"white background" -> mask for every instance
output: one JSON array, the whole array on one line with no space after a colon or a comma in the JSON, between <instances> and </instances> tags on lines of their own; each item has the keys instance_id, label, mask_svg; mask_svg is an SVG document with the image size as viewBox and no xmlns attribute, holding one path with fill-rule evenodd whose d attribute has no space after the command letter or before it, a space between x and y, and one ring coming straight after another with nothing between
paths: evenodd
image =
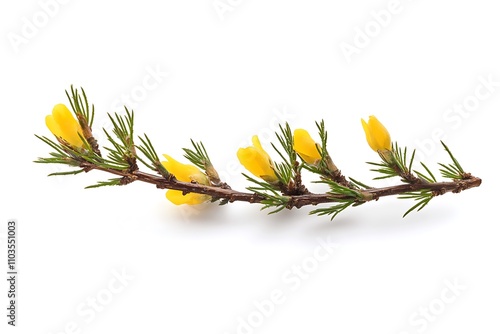
<instances>
[{"instance_id":1,"label":"white background","mask_svg":"<svg viewBox=\"0 0 500 334\"><path fill-rule=\"evenodd\" d=\"M399 1L303 1L221 0L217 10L213 1L39 1L2 2L0 10L1 33L0 92L3 115L1 123L1 268L5 275L5 236L7 219L18 219L19 242L18 328L6 326L7 285L4 278L0 284L1 332L36 333L459 333L499 332L500 292L497 192L498 113L500 106L500 54L498 9L494 1ZM449 161L436 141L443 138L466 169L484 180L480 188L436 198L422 211L401 219L412 202L388 198L347 210L331 222L325 217L309 216L307 208L268 216L255 205L240 203L223 207L187 208L175 206L165 199L164 191L145 184L90 190L82 188L108 176L98 172L70 177L45 177L65 168L32 163L37 157L47 156L50 150L33 135L51 136L43 121L55 104L67 102L64 92L72 84L84 87L96 108L95 133L102 140L102 127L109 127L106 112L122 112L125 103L136 111L136 133L148 132L157 150L180 159L190 139L203 140L215 165L234 189L245 189L235 153L239 146L248 146L252 134L258 134L270 152L269 132L275 130L277 115L292 126L305 128L315 135L314 121L324 119L328 128L330 153L344 173L367 182L375 175L364 162L379 159L366 143L359 119L375 114L400 144L419 149L419 157L437 173L437 162ZM265 303L276 290L283 294L279 304ZM339 245L331 254L320 248L321 242ZM306 276L290 272L294 265L310 272ZM126 281L121 283L113 277L125 271ZM268 305L264 316L254 304ZM347 43L358 52L346 56ZM88 304L95 297L97 312ZM460 287L454 292L447 287L452 283ZM320 250L322 262L312 257ZM486 88L485 79L494 83ZM371 183L385 186L390 182Z\"/></svg>"}]
</instances>

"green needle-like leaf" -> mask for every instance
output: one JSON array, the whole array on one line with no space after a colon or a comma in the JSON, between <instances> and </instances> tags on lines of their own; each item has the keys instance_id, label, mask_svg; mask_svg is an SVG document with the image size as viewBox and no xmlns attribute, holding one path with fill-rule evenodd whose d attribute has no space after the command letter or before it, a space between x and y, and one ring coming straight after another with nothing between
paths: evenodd
<instances>
[{"instance_id":1,"label":"green needle-like leaf","mask_svg":"<svg viewBox=\"0 0 500 334\"><path fill-rule=\"evenodd\" d=\"M206 150L202 142L196 143L191 138L191 143L194 147L194 151L187 148L183 148L185 153L184 157L187 159L199 168L205 171L209 166L213 166Z\"/></svg>"},{"instance_id":2,"label":"green needle-like leaf","mask_svg":"<svg viewBox=\"0 0 500 334\"><path fill-rule=\"evenodd\" d=\"M112 186L121 185L121 178L113 178L106 181L98 181L98 183L96 184L85 187L85 189L97 188L105 186Z\"/></svg>"},{"instance_id":3,"label":"green needle-like leaf","mask_svg":"<svg viewBox=\"0 0 500 334\"><path fill-rule=\"evenodd\" d=\"M449 149L444 143L442 140L441 143L445 149L447 153L448 153L454 164L454 165L461 174L463 174L465 173L458 161L453 155Z\"/></svg>"},{"instance_id":4,"label":"green needle-like leaf","mask_svg":"<svg viewBox=\"0 0 500 334\"><path fill-rule=\"evenodd\" d=\"M325 208L321 208L310 211L309 214L311 215L315 214L319 216L329 215L330 217L331 215L330 220L332 220L340 213L355 203L355 201L347 201L349 200L344 201L338 200L343 203L342 204L338 204Z\"/></svg>"}]
</instances>

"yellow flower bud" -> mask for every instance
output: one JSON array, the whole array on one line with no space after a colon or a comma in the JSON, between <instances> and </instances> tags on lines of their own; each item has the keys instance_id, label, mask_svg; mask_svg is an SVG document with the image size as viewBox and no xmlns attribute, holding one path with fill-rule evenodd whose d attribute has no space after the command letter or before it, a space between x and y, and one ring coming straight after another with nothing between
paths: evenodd
<instances>
[{"instance_id":1,"label":"yellow flower bud","mask_svg":"<svg viewBox=\"0 0 500 334\"><path fill-rule=\"evenodd\" d=\"M300 157L308 164L315 165L321 160L320 147L314 141L310 135L306 130L302 129L295 129L293 137L293 148Z\"/></svg>"},{"instance_id":2,"label":"yellow flower bud","mask_svg":"<svg viewBox=\"0 0 500 334\"><path fill-rule=\"evenodd\" d=\"M267 153L262 147L260 142L258 136L254 135L252 139L253 146L244 148L240 148L237 152L238 159L243 166L254 175L270 183L276 183L278 179L273 169L273 163L270 157Z\"/></svg>"},{"instance_id":3,"label":"yellow flower bud","mask_svg":"<svg viewBox=\"0 0 500 334\"><path fill-rule=\"evenodd\" d=\"M57 104L53 109L51 115L47 115L45 119L46 125L49 129L56 137L61 138L71 145L71 146L79 148L84 146L84 144L78 133L83 134L81 126L68 109L64 104Z\"/></svg>"},{"instance_id":4,"label":"yellow flower bud","mask_svg":"<svg viewBox=\"0 0 500 334\"><path fill-rule=\"evenodd\" d=\"M386 128L379 121L375 116L369 116L368 123L361 119L362 125L365 132L367 142L372 149L377 152L383 150L391 151L391 140L390 135Z\"/></svg>"},{"instance_id":5,"label":"yellow flower bud","mask_svg":"<svg viewBox=\"0 0 500 334\"><path fill-rule=\"evenodd\" d=\"M162 161L162 165L172 174L176 177L177 180L185 182L190 182L194 181L200 184L206 185L210 185L210 182L207 176L195 166L181 163L174 159L168 155L163 155L168 161ZM209 200L211 197L207 195L194 193L189 193L183 196L183 192L178 190L168 190L166 193L166 198L176 205L186 204L191 205L200 204Z\"/></svg>"}]
</instances>

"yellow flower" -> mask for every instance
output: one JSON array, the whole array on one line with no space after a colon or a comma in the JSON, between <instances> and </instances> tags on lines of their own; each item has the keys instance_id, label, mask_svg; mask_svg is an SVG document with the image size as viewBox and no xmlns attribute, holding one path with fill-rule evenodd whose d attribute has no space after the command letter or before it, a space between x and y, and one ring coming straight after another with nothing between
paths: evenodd
<instances>
[{"instance_id":1,"label":"yellow flower","mask_svg":"<svg viewBox=\"0 0 500 334\"><path fill-rule=\"evenodd\" d=\"M273 163L270 157L267 153L262 147L260 142L258 136L254 135L252 139L253 146L248 147L244 148L240 148L237 152L238 159L243 166L254 175L270 183L276 183L278 179L272 167Z\"/></svg>"},{"instance_id":2,"label":"yellow flower","mask_svg":"<svg viewBox=\"0 0 500 334\"><path fill-rule=\"evenodd\" d=\"M391 140L390 135L386 128L379 121L375 116L369 116L368 124L362 118L361 122L366 135L366 139L369 145L373 150L377 152L383 150L391 151Z\"/></svg>"},{"instance_id":3,"label":"yellow flower","mask_svg":"<svg viewBox=\"0 0 500 334\"><path fill-rule=\"evenodd\" d=\"M302 129L297 129L294 131L293 142L293 148L300 157L307 163L313 165L317 164L321 159L321 155L318 149L319 149L318 145L314 141L306 130Z\"/></svg>"},{"instance_id":4,"label":"yellow flower","mask_svg":"<svg viewBox=\"0 0 500 334\"><path fill-rule=\"evenodd\" d=\"M49 129L56 137L61 138L67 142L74 147L83 147L84 144L78 133L83 134L81 126L68 109L64 104L57 104L53 109L51 115L47 115L45 119L46 125Z\"/></svg>"},{"instance_id":5,"label":"yellow flower","mask_svg":"<svg viewBox=\"0 0 500 334\"><path fill-rule=\"evenodd\" d=\"M162 154L168 161L162 161L162 165L180 181L186 182L190 182L194 181L200 184L206 185L210 185L208 177L195 166L181 163L169 156L170 155ZM182 191L176 190L168 190L166 194L166 198L176 205L186 204L191 205L200 204L209 200L210 200L210 196L202 194L190 193L183 195Z\"/></svg>"}]
</instances>

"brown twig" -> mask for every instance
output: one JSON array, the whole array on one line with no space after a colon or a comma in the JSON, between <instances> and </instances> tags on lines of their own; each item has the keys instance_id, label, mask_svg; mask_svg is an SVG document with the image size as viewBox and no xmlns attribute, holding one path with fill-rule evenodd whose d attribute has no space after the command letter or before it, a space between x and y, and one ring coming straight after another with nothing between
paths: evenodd
<instances>
[{"instance_id":1,"label":"brown twig","mask_svg":"<svg viewBox=\"0 0 500 334\"><path fill-rule=\"evenodd\" d=\"M87 172L93 170L98 170L120 176L124 179L122 184L128 184L132 182L139 181L153 184L160 189L170 189L182 191L184 194L191 193L205 194L217 199L224 199L230 202L241 201L251 203L259 203L266 199L262 196L254 193L242 192L225 187L209 186L196 183L181 182L171 175L167 178L142 172L138 170L132 171L124 171L101 167L85 161L80 163L80 167ZM377 200L381 197L399 195L410 192L425 190L431 190L434 196L442 195L448 192L457 193L474 187L478 187L481 183L481 179L468 174L464 179L447 182L403 184L394 186L379 188L372 188L360 191L364 200L357 200L360 203ZM308 205L314 205L325 203L337 202L338 200L353 199L353 197L347 195L333 194L322 194L308 193L301 195L289 195L289 201L287 208L298 208Z\"/></svg>"}]
</instances>

